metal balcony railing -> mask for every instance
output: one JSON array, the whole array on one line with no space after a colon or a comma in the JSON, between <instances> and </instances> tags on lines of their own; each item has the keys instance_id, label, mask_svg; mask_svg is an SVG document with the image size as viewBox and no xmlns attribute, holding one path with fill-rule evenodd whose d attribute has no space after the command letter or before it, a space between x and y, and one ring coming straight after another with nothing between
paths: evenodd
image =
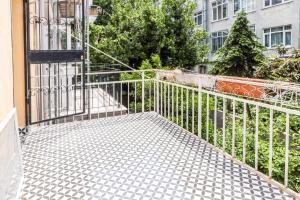
<instances>
[{"instance_id":1,"label":"metal balcony railing","mask_svg":"<svg viewBox=\"0 0 300 200\"><path fill-rule=\"evenodd\" d=\"M227 94L207 89L200 81L195 85L187 85L160 79L154 70L138 70L136 71L107 71L86 73L89 81L86 85L86 113L82 115L53 121L53 123L59 123L77 120L91 119L145 112L154 111L175 124L198 136L202 140L216 147L225 154L238 161L249 169L291 194L298 195L294 190L298 191L297 184L299 180L295 166L299 160L298 140L300 132L300 110L286 106L277 106L274 102Z\"/></svg>"}]
</instances>

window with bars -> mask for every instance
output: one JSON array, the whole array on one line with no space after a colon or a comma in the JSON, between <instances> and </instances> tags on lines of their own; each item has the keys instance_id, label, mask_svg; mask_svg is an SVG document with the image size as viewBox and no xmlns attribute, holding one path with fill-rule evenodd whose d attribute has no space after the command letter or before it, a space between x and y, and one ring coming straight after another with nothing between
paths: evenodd
<instances>
[{"instance_id":1,"label":"window with bars","mask_svg":"<svg viewBox=\"0 0 300 200\"><path fill-rule=\"evenodd\" d=\"M228 4L227 0L218 0L212 3L213 17L213 21L216 21L227 18L228 16Z\"/></svg>"},{"instance_id":2,"label":"window with bars","mask_svg":"<svg viewBox=\"0 0 300 200\"><path fill-rule=\"evenodd\" d=\"M222 47L228 35L228 30L224 30L226 31L213 32L211 35L212 41L212 46L211 48L212 52L216 52L218 49Z\"/></svg>"},{"instance_id":3,"label":"window with bars","mask_svg":"<svg viewBox=\"0 0 300 200\"><path fill-rule=\"evenodd\" d=\"M291 29L292 31L292 26L290 25L286 25L288 26L283 26L275 27L264 29L264 45L269 48L273 48L278 46L279 45L290 46L291 44L292 38L292 34Z\"/></svg>"}]
</instances>

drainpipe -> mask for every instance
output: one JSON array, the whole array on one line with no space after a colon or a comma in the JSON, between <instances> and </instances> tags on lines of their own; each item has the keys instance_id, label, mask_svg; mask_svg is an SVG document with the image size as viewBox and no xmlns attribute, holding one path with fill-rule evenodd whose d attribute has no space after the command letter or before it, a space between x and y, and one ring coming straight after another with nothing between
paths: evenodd
<instances>
[{"instance_id":1,"label":"drainpipe","mask_svg":"<svg viewBox=\"0 0 300 200\"><path fill-rule=\"evenodd\" d=\"M210 49L210 45L209 41L210 43L209 39L210 41L209 24L209 0L204 0L204 4L205 16L205 29L208 34L206 41L208 45L209 50ZM205 74L208 70L208 65L206 65ZM210 52L208 55L209 57Z\"/></svg>"},{"instance_id":2,"label":"drainpipe","mask_svg":"<svg viewBox=\"0 0 300 200\"><path fill-rule=\"evenodd\" d=\"M208 19L209 15L208 12L209 14L208 6L209 8L209 4L208 0L203 0L205 1L204 5L205 15L205 29L208 33L209 31L209 20Z\"/></svg>"}]
</instances>

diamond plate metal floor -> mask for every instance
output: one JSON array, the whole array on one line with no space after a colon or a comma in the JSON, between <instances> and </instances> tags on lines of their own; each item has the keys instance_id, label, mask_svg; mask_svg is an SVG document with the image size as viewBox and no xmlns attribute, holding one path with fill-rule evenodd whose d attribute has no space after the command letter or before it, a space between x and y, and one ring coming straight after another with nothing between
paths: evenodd
<instances>
[{"instance_id":1,"label":"diamond plate metal floor","mask_svg":"<svg viewBox=\"0 0 300 200\"><path fill-rule=\"evenodd\" d=\"M55 125L32 129L23 147L23 160L25 167L25 177L22 194L22 199L34 200L39 199L150 199L162 200L173 199L250 199L293 199L275 187L266 182L240 165L200 141L195 137L174 125L155 113L146 113L119 117Z\"/></svg>"}]
</instances>

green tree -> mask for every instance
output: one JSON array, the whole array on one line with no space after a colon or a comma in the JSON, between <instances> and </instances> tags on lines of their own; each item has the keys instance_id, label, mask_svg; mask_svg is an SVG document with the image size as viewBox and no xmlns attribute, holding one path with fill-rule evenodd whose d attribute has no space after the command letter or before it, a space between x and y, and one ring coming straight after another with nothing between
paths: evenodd
<instances>
[{"instance_id":1,"label":"green tree","mask_svg":"<svg viewBox=\"0 0 300 200\"><path fill-rule=\"evenodd\" d=\"M100 11L98 13L97 17L95 21L95 24L100 25L107 25L109 22L111 18L112 8L112 0L93 0L93 4L98 6L100 7Z\"/></svg>"},{"instance_id":2,"label":"green tree","mask_svg":"<svg viewBox=\"0 0 300 200\"><path fill-rule=\"evenodd\" d=\"M207 47L204 43L204 39L206 35L203 31L195 26L195 23L191 16L192 16L195 9L196 4L192 3L192 1L184 0L163 0L161 8L164 16L163 20L165 25L164 44L161 50L160 57L164 66L178 66L186 68L190 68L203 61L204 56L207 54Z\"/></svg>"},{"instance_id":3,"label":"green tree","mask_svg":"<svg viewBox=\"0 0 300 200\"><path fill-rule=\"evenodd\" d=\"M224 44L216 53L217 58L216 63L210 72L213 74L228 75L232 76L253 77L255 70L256 66L263 62L264 58L265 58L263 54L264 47L258 40L257 36L253 33L249 27L249 22L246 13L243 11L239 12L235 21L230 31L229 35Z\"/></svg>"},{"instance_id":4,"label":"green tree","mask_svg":"<svg viewBox=\"0 0 300 200\"><path fill-rule=\"evenodd\" d=\"M99 49L132 66L138 68L144 60L150 59L153 54L157 54L161 59L163 66L182 67L191 67L200 62L207 52L207 45L201 42L204 38L206 34L202 29L197 29L192 18L192 10L195 5L188 0L163 0L160 7L155 1L143 0L116 0L112 2L112 9L109 24L90 24L90 35L91 43ZM94 63L112 62L95 51L91 50L91 58ZM167 13L173 6L175 11L172 15Z\"/></svg>"}]
</instances>

